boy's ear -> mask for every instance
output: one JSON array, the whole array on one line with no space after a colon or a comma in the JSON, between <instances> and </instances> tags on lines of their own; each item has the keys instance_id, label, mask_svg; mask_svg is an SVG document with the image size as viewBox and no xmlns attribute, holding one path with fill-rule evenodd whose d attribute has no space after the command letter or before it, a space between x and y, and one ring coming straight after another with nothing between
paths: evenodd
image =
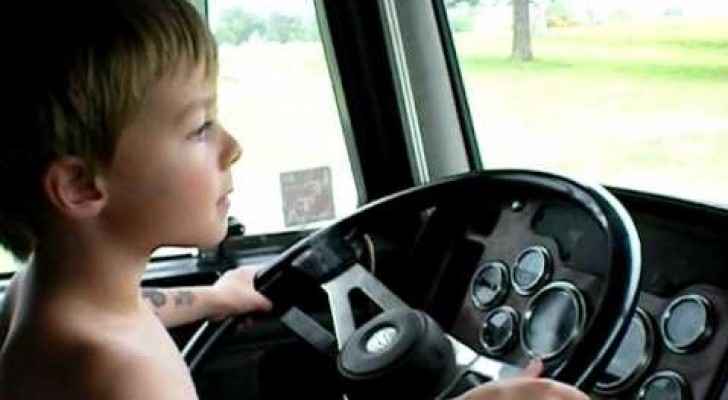
<instances>
[{"instance_id":1,"label":"boy's ear","mask_svg":"<svg viewBox=\"0 0 728 400\"><path fill-rule=\"evenodd\" d=\"M107 194L100 179L96 179L84 161L77 157L66 156L52 162L44 177L43 186L50 202L58 212L65 216L73 218L87 218L96 216L101 212L107 201Z\"/></svg>"}]
</instances>

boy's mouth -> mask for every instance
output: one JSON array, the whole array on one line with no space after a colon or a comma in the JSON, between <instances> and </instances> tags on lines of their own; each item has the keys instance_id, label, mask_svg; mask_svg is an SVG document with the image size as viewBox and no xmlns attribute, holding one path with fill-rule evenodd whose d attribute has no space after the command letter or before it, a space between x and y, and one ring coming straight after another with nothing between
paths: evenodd
<instances>
[{"instance_id":1,"label":"boy's mouth","mask_svg":"<svg viewBox=\"0 0 728 400\"><path fill-rule=\"evenodd\" d=\"M217 202L217 205L222 208L227 209L228 209L230 205L230 201L229 196L233 191L233 189L229 189L223 194Z\"/></svg>"}]
</instances>

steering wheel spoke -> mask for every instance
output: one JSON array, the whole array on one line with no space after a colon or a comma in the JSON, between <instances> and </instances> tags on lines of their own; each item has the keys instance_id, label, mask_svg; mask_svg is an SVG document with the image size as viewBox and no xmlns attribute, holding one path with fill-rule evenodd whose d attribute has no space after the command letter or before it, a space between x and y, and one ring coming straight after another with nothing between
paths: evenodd
<instances>
[{"instance_id":1,"label":"steering wheel spoke","mask_svg":"<svg viewBox=\"0 0 728 400\"><path fill-rule=\"evenodd\" d=\"M399 308L409 308L401 299L367 271L361 264L356 263L343 273L322 285L328 296L331 309L336 337L340 350L351 335L356 329L353 310L350 299L350 293L357 288L384 311Z\"/></svg>"},{"instance_id":2,"label":"steering wheel spoke","mask_svg":"<svg viewBox=\"0 0 728 400\"><path fill-rule=\"evenodd\" d=\"M452 347L455 359L455 363L457 371L454 378L450 384L436 399L439 400L451 399L480 384L492 381L519 376L523 370L522 368L494 359L484 356L476 352L451 335L446 335Z\"/></svg>"},{"instance_id":3,"label":"steering wheel spoke","mask_svg":"<svg viewBox=\"0 0 728 400\"><path fill-rule=\"evenodd\" d=\"M494 359L482 355L476 352L469 347L450 335L448 335L448 339L452 345L455 356L456 365L460 372L460 375L470 372L475 373L488 380L496 380L518 376L522 372L522 368Z\"/></svg>"}]
</instances>

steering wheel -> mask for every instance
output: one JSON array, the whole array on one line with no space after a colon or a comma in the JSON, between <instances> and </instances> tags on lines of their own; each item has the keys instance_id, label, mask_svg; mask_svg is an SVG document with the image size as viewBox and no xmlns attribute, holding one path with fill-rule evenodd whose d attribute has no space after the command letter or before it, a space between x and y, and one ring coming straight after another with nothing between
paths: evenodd
<instances>
[{"instance_id":1,"label":"steering wheel","mask_svg":"<svg viewBox=\"0 0 728 400\"><path fill-rule=\"evenodd\" d=\"M539 197L560 200L583 211L598 227L605 240L605 270L600 275L601 301L596 301L569 348L547 372L548 377L589 390L618 347L635 310L640 279L641 259L639 238L633 222L623 206L604 188L549 173L520 170L489 170L456 176L420 187L412 188L368 204L353 214L295 244L257 274L255 281L256 288L273 301L283 323L319 351L335 358L348 398L368 398L374 395L385 396L394 384L406 384L412 389L411 398L448 398L468 388L463 379L474 374L484 380L496 380L518 374L520 367L478 353L454 337L443 332L438 323L423 312L412 309L362 265L367 252L360 235L370 220L396 222L399 216L413 211L432 216L440 206L458 204L490 206L501 204L514 199ZM205 323L184 347L183 354L191 370L195 369L214 343L233 322L232 317L220 324ZM333 334L295 305L301 303L301 287L320 286L327 294L333 319ZM383 311L357 328L350 295L354 289L363 293ZM468 218L472 207L464 206L461 216Z\"/></svg>"}]
</instances>

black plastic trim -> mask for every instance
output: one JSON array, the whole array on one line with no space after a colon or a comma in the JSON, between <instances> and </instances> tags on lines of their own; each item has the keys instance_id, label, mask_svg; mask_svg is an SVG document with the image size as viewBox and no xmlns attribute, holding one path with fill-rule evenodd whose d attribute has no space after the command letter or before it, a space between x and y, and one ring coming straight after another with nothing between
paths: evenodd
<instances>
[{"instance_id":1,"label":"black plastic trim","mask_svg":"<svg viewBox=\"0 0 728 400\"><path fill-rule=\"evenodd\" d=\"M433 8L442 44L455 104L467 153L469 167L471 171L482 170L484 167L475 132L475 130L460 67L446 9L443 0L432 0Z\"/></svg>"},{"instance_id":2,"label":"black plastic trim","mask_svg":"<svg viewBox=\"0 0 728 400\"><path fill-rule=\"evenodd\" d=\"M411 170L393 77L389 62L381 16L377 1L327 0L324 4L331 38L351 123L352 132L360 163L366 203L414 185L415 179Z\"/></svg>"}]
</instances>

